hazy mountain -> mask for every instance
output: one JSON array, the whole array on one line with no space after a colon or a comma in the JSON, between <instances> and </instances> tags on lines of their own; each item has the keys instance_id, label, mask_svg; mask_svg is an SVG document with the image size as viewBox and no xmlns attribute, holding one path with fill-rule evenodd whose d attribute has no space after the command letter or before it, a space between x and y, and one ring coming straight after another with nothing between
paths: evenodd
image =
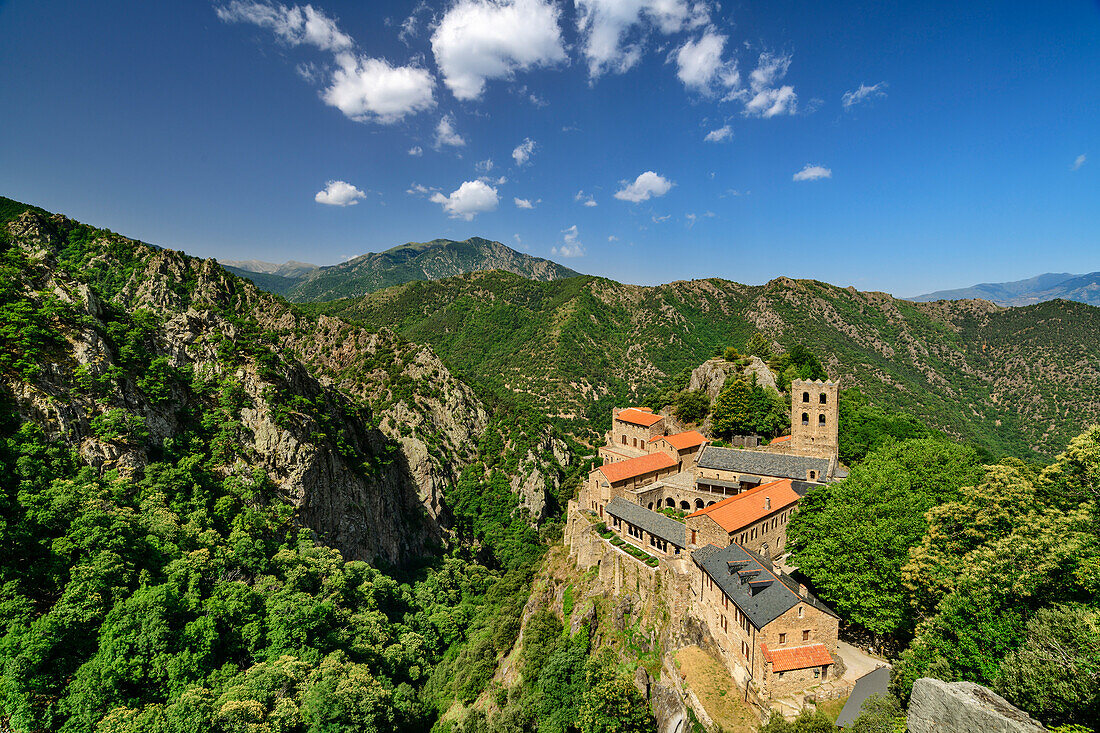
<instances>
[{"instance_id":1,"label":"hazy mountain","mask_svg":"<svg viewBox=\"0 0 1100 733\"><path fill-rule=\"evenodd\" d=\"M729 345L741 347L758 331L780 348L803 344L820 356L831 376L860 389L885 410L904 410L933 426L995 451L1020 455L1051 454L1085 426L1100 419L1100 308L1066 301L1047 302L1024 308L1003 308L981 300L917 303L814 281L779 278L758 287L713 278L644 288L589 276L541 284L496 271L431 282L416 282L373 293L361 299L312 306L375 327L389 326L411 340L430 343L460 377L497 394L522 394L541 410L574 424L600 425L613 405L640 398Z\"/></svg>"},{"instance_id":2,"label":"hazy mountain","mask_svg":"<svg viewBox=\"0 0 1100 733\"><path fill-rule=\"evenodd\" d=\"M1088 274L1078 275L1067 273L1047 273L1023 280L1001 283L983 283L967 288L940 291L908 298L919 303L939 300L984 299L1003 306L1024 306L1056 299L1072 300L1100 306L1100 271Z\"/></svg>"},{"instance_id":3,"label":"hazy mountain","mask_svg":"<svg viewBox=\"0 0 1100 733\"><path fill-rule=\"evenodd\" d=\"M578 276L578 272L551 261L519 252L499 242L474 237L463 241L439 239L424 243L407 243L379 253L367 253L341 264L321 268L311 273L286 295L293 301L320 301L359 296L388 287L412 281L435 280L466 273L491 270L503 270L531 280L548 281Z\"/></svg>"},{"instance_id":4,"label":"hazy mountain","mask_svg":"<svg viewBox=\"0 0 1100 733\"><path fill-rule=\"evenodd\" d=\"M219 263L225 267L256 273L269 274L290 278L303 278L319 268L317 265L292 260L281 264L277 264L258 260L232 260L218 259Z\"/></svg>"}]
</instances>

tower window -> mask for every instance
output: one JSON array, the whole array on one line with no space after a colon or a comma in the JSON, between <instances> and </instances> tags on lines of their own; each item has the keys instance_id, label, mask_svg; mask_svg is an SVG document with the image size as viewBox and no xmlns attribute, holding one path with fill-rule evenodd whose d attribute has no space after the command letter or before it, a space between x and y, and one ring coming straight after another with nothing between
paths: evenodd
<instances>
[{"instance_id":1,"label":"tower window","mask_svg":"<svg viewBox=\"0 0 1100 733\"><path fill-rule=\"evenodd\" d=\"M803 395L803 400L801 400L805 403L807 403L810 401L808 392L804 392Z\"/></svg>"},{"instance_id":2,"label":"tower window","mask_svg":"<svg viewBox=\"0 0 1100 733\"><path fill-rule=\"evenodd\" d=\"M802 413L802 420L801 418L802 425L809 425L809 418L808 413Z\"/></svg>"},{"instance_id":3,"label":"tower window","mask_svg":"<svg viewBox=\"0 0 1100 733\"><path fill-rule=\"evenodd\" d=\"M818 418L818 424L823 427L826 423L826 417L824 414L820 414Z\"/></svg>"},{"instance_id":4,"label":"tower window","mask_svg":"<svg viewBox=\"0 0 1100 733\"><path fill-rule=\"evenodd\" d=\"M825 393L821 393L819 397L819 400L820 404L826 404L827 402L827 396Z\"/></svg>"}]
</instances>

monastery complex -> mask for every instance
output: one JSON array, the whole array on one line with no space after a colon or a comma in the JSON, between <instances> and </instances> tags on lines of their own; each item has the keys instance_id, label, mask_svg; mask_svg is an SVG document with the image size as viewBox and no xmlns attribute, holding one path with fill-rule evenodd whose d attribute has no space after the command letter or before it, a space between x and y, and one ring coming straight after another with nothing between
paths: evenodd
<instances>
[{"instance_id":1,"label":"monastery complex","mask_svg":"<svg viewBox=\"0 0 1100 733\"><path fill-rule=\"evenodd\" d=\"M671 419L637 407L613 410L612 426L598 452L603 464L594 470L569 508L566 540L581 569L595 568L618 592L648 595L667 608L670 618L705 628L730 673L748 698L764 707L773 699L812 688L839 676L837 650L839 617L776 563L785 553L787 524L803 496L814 487L846 477L847 471L838 461L838 385L833 382L795 380L792 384L791 433L759 449L719 448L697 430L669 434Z\"/></svg>"}]
</instances>

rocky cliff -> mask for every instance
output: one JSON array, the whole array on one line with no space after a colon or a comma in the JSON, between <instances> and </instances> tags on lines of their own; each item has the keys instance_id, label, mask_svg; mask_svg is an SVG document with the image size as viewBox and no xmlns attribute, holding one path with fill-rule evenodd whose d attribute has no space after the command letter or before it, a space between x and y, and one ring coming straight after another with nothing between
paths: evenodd
<instances>
[{"instance_id":1,"label":"rocky cliff","mask_svg":"<svg viewBox=\"0 0 1100 733\"><path fill-rule=\"evenodd\" d=\"M283 302L226 272L212 260L200 260L80 225L63 217L28 211L7 225L7 235L26 261L15 297L30 308L54 314L46 332L53 341L50 360L36 371L2 375L20 416L43 426L50 436L76 448L84 461L98 470L137 476L151 454L161 452L167 442L189 439L202 430L189 422L198 405L221 412L221 424L203 427L225 449L222 469L227 477L261 469L297 509L299 521L351 557L402 563L419 556L441 537L442 490L474 458L476 442L488 423L487 411L467 386L455 379L429 348L404 342L385 329L369 332L330 317L304 318Z\"/></svg>"}]
</instances>

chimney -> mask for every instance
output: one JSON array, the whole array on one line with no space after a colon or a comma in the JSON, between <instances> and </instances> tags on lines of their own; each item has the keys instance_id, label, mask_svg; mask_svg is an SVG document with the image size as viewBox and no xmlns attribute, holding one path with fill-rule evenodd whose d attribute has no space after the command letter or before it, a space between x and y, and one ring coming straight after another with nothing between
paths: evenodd
<instances>
[{"instance_id":1,"label":"chimney","mask_svg":"<svg viewBox=\"0 0 1100 733\"><path fill-rule=\"evenodd\" d=\"M766 496L765 498L764 509L769 511L771 507L770 496Z\"/></svg>"},{"instance_id":2,"label":"chimney","mask_svg":"<svg viewBox=\"0 0 1100 733\"><path fill-rule=\"evenodd\" d=\"M798 589L799 596L805 598L807 595L807 589L805 585L800 583Z\"/></svg>"}]
</instances>

